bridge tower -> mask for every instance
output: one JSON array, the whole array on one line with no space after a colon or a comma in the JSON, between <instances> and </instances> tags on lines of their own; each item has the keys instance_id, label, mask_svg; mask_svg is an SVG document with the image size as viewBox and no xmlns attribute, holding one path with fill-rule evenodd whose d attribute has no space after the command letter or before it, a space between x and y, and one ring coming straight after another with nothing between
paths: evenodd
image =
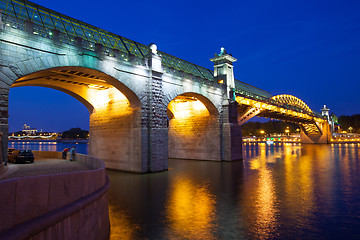
<instances>
[{"instance_id":1,"label":"bridge tower","mask_svg":"<svg viewBox=\"0 0 360 240\"><path fill-rule=\"evenodd\" d=\"M324 105L324 106L321 110L322 112L322 116L326 116L328 121L330 122L330 118L329 111L330 109L326 107L326 105Z\"/></svg>"},{"instance_id":2,"label":"bridge tower","mask_svg":"<svg viewBox=\"0 0 360 240\"><path fill-rule=\"evenodd\" d=\"M326 116L326 120L318 121L313 122L315 123L305 124L300 124L302 130L300 135L301 141L301 143L308 143L315 144L319 143L322 144L326 144L330 143L334 125L332 120L329 114L330 109L326 107L326 105L324 105L324 106L321 110L322 112L322 116Z\"/></svg>"},{"instance_id":3,"label":"bridge tower","mask_svg":"<svg viewBox=\"0 0 360 240\"><path fill-rule=\"evenodd\" d=\"M330 124L331 132L334 132L334 121L332 117L330 116L329 111L330 109L326 107L326 105L324 105L324 106L321 110L322 112L322 116L326 116L327 119L329 124Z\"/></svg>"},{"instance_id":4,"label":"bridge tower","mask_svg":"<svg viewBox=\"0 0 360 240\"><path fill-rule=\"evenodd\" d=\"M226 84L227 88L227 95L228 99L235 100L235 96L233 90L235 87L235 83L233 69L233 62L237 61L237 59L228 54L227 53L224 47L222 47L220 53L218 54L215 53L215 57L209 60L213 62L214 62L214 76L215 80L222 84Z\"/></svg>"},{"instance_id":5,"label":"bridge tower","mask_svg":"<svg viewBox=\"0 0 360 240\"><path fill-rule=\"evenodd\" d=\"M237 113L238 104L235 100L235 91L234 93L235 84L233 68L233 62L238 60L231 55L227 53L223 46L220 53L218 54L215 53L215 57L210 59L214 64L214 79L220 83L226 85L226 93L223 97L222 110L220 119L221 131L221 159L225 161L229 161L238 160L242 159L242 126L238 124Z\"/></svg>"}]
</instances>

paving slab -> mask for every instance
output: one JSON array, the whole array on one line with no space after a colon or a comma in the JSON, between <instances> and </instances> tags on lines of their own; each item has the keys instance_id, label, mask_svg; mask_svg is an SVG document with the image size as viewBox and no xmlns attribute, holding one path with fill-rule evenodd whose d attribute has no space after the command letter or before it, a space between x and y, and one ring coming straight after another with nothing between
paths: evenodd
<instances>
[{"instance_id":1,"label":"paving slab","mask_svg":"<svg viewBox=\"0 0 360 240\"><path fill-rule=\"evenodd\" d=\"M0 180L12 178L26 177L35 176L66 173L73 172L91 170L89 167L79 162L75 161L64 160L60 159L43 158L41 159L35 159L35 162L33 163L18 164L8 163L8 170L0 175Z\"/></svg>"}]
</instances>

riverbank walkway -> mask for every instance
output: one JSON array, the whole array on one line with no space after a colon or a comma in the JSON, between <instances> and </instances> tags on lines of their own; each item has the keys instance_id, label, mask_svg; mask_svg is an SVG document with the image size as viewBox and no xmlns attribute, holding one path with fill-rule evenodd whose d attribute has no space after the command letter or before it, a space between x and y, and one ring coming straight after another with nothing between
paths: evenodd
<instances>
[{"instance_id":1,"label":"riverbank walkway","mask_svg":"<svg viewBox=\"0 0 360 240\"><path fill-rule=\"evenodd\" d=\"M48 158L35 158L34 163L16 164L10 163L3 168L8 168L0 172L0 180L12 178L26 177L44 175L57 174L73 172L91 170L91 168L80 162L60 159Z\"/></svg>"}]
</instances>

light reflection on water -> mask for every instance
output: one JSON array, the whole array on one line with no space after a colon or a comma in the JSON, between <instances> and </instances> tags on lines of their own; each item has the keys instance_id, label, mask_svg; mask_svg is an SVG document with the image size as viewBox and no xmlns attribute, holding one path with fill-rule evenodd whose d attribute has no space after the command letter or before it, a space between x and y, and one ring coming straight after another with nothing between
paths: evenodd
<instances>
[{"instance_id":1,"label":"light reflection on water","mask_svg":"<svg viewBox=\"0 0 360 240\"><path fill-rule=\"evenodd\" d=\"M167 235L169 238L176 237L180 237L188 239L215 239L213 232L216 228L216 222L214 222L216 213L215 204L215 195L211 193L208 184L197 184L186 178L175 178L172 184L173 188L170 192L166 207L167 222L169 223L169 229Z\"/></svg>"},{"instance_id":2,"label":"light reflection on water","mask_svg":"<svg viewBox=\"0 0 360 240\"><path fill-rule=\"evenodd\" d=\"M360 239L360 162L358 145L288 145L270 146L253 144L244 146L244 161L230 163L226 162L216 162L181 160L169 160L169 171L160 173L139 175L108 170L111 183L109 198L112 232L111 239Z\"/></svg>"},{"instance_id":3,"label":"light reflection on water","mask_svg":"<svg viewBox=\"0 0 360 240\"><path fill-rule=\"evenodd\" d=\"M111 183L109 194L109 208L111 224L111 239L360 239L360 158L359 154L360 144L304 145L289 144L270 146L263 144L246 144L244 148L244 161L228 163L182 160L170 160L169 171L152 174L132 174L107 170ZM60 151L75 144L27 142L23 143L9 143L9 147L48 151ZM87 153L88 144L76 144L77 152Z\"/></svg>"}]
</instances>

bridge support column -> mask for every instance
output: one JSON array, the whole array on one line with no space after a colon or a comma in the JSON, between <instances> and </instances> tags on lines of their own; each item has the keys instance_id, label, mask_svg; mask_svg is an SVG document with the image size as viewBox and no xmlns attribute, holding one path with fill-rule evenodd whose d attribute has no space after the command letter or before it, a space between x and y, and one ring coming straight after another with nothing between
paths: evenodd
<instances>
[{"instance_id":1,"label":"bridge support column","mask_svg":"<svg viewBox=\"0 0 360 240\"><path fill-rule=\"evenodd\" d=\"M308 133L303 129L305 128L301 127L300 138L301 143L304 144L326 144L330 143L330 141L332 134L330 126L331 125L327 123L329 122L324 122L320 123L316 123L319 127L321 129L322 135L320 134L314 134Z\"/></svg>"},{"instance_id":2,"label":"bridge support column","mask_svg":"<svg viewBox=\"0 0 360 240\"><path fill-rule=\"evenodd\" d=\"M221 146L221 160L226 161L242 160L242 127L238 124L237 115L237 106L238 106L237 102L229 101L230 102L224 105L223 104L222 119Z\"/></svg>"},{"instance_id":3,"label":"bridge support column","mask_svg":"<svg viewBox=\"0 0 360 240\"><path fill-rule=\"evenodd\" d=\"M2 155L2 161L4 161L6 165L7 163L7 158L8 138L8 128L9 130L8 121L8 99L9 89L1 89L0 87L0 132L2 133L1 138L0 150Z\"/></svg>"},{"instance_id":4,"label":"bridge support column","mask_svg":"<svg viewBox=\"0 0 360 240\"><path fill-rule=\"evenodd\" d=\"M151 70L150 78L148 80L146 92L146 100L143 104L142 111L142 135L141 139L142 143L142 160L143 172L156 172L166 170L168 169L168 139L167 116L167 109L163 102L163 84L162 80L163 70L161 64L161 58L157 53L157 48L155 44L151 44L150 49L152 50L149 54L149 66Z\"/></svg>"},{"instance_id":5,"label":"bridge support column","mask_svg":"<svg viewBox=\"0 0 360 240\"><path fill-rule=\"evenodd\" d=\"M141 117L140 108L137 108L130 105L127 98L123 97L118 99L114 98L110 101L106 102L101 106L97 106L90 115L90 127L89 150L89 155L91 155L101 159L105 162L106 168L134 172L142 172L141 155Z\"/></svg>"}]
</instances>

